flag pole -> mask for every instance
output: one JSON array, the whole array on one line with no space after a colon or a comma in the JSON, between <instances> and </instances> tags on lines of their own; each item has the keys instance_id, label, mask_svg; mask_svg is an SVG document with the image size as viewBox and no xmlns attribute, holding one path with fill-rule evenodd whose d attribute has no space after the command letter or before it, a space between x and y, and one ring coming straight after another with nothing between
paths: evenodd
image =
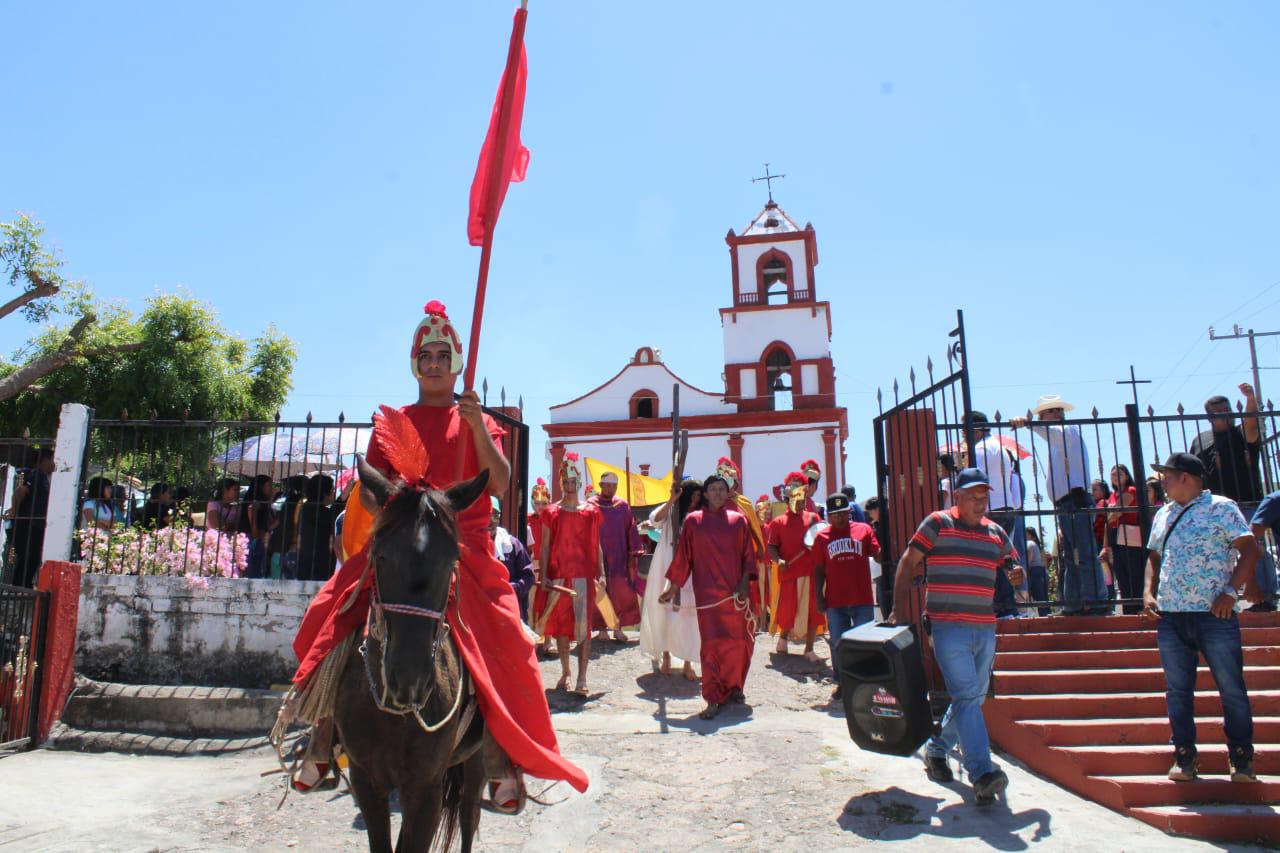
<instances>
[{"instance_id":1,"label":"flag pole","mask_svg":"<svg viewBox=\"0 0 1280 853\"><path fill-rule=\"evenodd\" d=\"M485 231L477 282L467 356L464 371L464 390L473 390L479 342L483 318L494 232L496 228L496 209L502 185L502 170L512 167L505 159L506 141L509 131L509 116L516 83L516 72L525 30L526 14L519 14L516 20L510 44L504 76L501 107L499 111L494 159L490 166L485 207ZM521 0L520 8L522 13L527 13L527 0Z\"/></svg>"},{"instance_id":2,"label":"flag pole","mask_svg":"<svg viewBox=\"0 0 1280 853\"><path fill-rule=\"evenodd\" d=\"M499 112L493 159L489 169L484 218L484 235L463 378L463 391L473 391L477 366L478 348L483 320L488 275L501 188L504 184L502 170L512 166L506 160L506 140L510 130L510 114L516 83L516 74L522 48L527 14L527 0L521 0L520 9L515 21L504 72L501 105ZM466 459L472 454L472 438L468 429L463 429L460 438L460 448L454 481L461 480Z\"/></svg>"}]
</instances>

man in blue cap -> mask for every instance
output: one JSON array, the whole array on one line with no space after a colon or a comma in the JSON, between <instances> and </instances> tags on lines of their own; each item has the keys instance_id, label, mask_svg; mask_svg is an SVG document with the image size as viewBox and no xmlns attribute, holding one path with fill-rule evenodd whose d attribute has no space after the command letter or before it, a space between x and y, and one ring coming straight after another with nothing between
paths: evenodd
<instances>
[{"instance_id":1,"label":"man in blue cap","mask_svg":"<svg viewBox=\"0 0 1280 853\"><path fill-rule=\"evenodd\" d=\"M1013 561L1014 549L1004 529L986 517L990 488L984 471L968 467L959 473L954 484L952 509L931 513L921 524L897 566L895 609L889 620L900 625L910 619L912 594L917 577L927 571L925 614L934 652L952 703L943 717L940 734L929 740L924 761L929 778L946 784L954 778L945 756L958 745L979 806L991 804L1008 785L1008 777L991 762L990 744L981 707L986 697L995 651L996 618L994 607L997 574L1005 571L1014 587L1022 582L1024 570Z\"/></svg>"}]
</instances>

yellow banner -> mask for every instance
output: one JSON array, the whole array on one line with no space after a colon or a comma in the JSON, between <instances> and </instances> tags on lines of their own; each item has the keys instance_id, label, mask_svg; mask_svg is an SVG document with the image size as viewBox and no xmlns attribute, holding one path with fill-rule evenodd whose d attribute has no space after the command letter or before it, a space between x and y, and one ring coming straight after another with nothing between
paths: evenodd
<instances>
[{"instance_id":1,"label":"yellow banner","mask_svg":"<svg viewBox=\"0 0 1280 853\"><path fill-rule=\"evenodd\" d=\"M599 481L604 474L611 473L617 476L619 485L618 494L622 496L633 506L648 506L664 503L669 499L672 487L672 471L660 479L642 475L635 471L630 472L630 495L626 496L628 479L624 468L620 468L590 457L585 458L588 480L599 492Z\"/></svg>"}]
</instances>

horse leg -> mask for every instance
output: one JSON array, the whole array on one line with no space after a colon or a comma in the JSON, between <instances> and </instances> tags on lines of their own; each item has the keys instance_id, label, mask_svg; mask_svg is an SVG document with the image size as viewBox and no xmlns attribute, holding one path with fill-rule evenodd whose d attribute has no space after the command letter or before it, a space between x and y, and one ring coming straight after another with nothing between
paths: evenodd
<instances>
[{"instance_id":1,"label":"horse leg","mask_svg":"<svg viewBox=\"0 0 1280 853\"><path fill-rule=\"evenodd\" d=\"M401 827L396 847L396 853L428 853L441 819L443 804L443 790L438 779L429 784L417 782L400 789L400 800L402 815Z\"/></svg>"},{"instance_id":2,"label":"horse leg","mask_svg":"<svg viewBox=\"0 0 1280 853\"><path fill-rule=\"evenodd\" d=\"M370 778L355 764L350 764L348 775L352 791L364 821L371 853L392 853L391 837L390 816L387 792L379 790Z\"/></svg>"},{"instance_id":3,"label":"horse leg","mask_svg":"<svg viewBox=\"0 0 1280 853\"><path fill-rule=\"evenodd\" d=\"M479 825L481 813L481 800L483 789L488 777L485 766L484 750L476 750L474 754L463 763L462 792L459 819L461 827L461 853L470 853Z\"/></svg>"}]
</instances>

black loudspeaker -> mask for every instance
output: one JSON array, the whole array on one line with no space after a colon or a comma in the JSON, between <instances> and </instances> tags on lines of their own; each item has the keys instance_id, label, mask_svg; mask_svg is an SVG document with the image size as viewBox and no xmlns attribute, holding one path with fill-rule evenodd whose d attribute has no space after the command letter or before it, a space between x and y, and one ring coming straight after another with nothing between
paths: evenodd
<instances>
[{"instance_id":1,"label":"black loudspeaker","mask_svg":"<svg viewBox=\"0 0 1280 853\"><path fill-rule=\"evenodd\" d=\"M868 623L844 633L836 647L836 671L842 691L842 699L851 738L863 749L881 753L904 756L913 754L932 733L933 723L928 697L921 649L911 629L905 626L884 626Z\"/></svg>"}]
</instances>

